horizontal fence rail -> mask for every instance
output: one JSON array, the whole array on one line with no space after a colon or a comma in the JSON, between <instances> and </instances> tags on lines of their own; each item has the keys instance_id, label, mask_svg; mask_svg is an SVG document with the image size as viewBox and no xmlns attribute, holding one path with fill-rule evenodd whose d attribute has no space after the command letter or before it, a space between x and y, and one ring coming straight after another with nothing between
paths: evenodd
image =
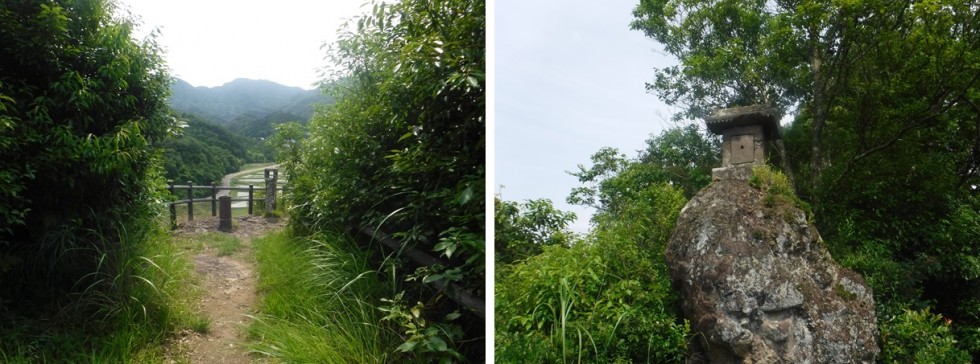
<instances>
[{"instance_id":1,"label":"horizontal fence rail","mask_svg":"<svg viewBox=\"0 0 980 364\"><path fill-rule=\"evenodd\" d=\"M175 185L172 181L168 181L167 190L175 197L185 195L185 199L170 201L164 203L169 207L171 228L176 228L176 206L184 204L188 205L187 214L189 222L194 220L194 204L211 202L211 217L217 216L219 195L229 195L230 193L221 193L225 191L248 192L247 196L230 197L230 202L247 202L248 215L254 215L255 195L256 190L264 192L265 210L268 214L275 209L277 192L285 190L284 186L277 186L279 172L275 169L265 169L265 186L256 188L255 184L250 184L246 187L218 186L213 182L209 184L196 185L189 180L186 185ZM195 191L205 191L210 192L207 196L197 197L193 196Z\"/></svg>"},{"instance_id":2,"label":"horizontal fence rail","mask_svg":"<svg viewBox=\"0 0 980 364\"><path fill-rule=\"evenodd\" d=\"M362 226L356 230L373 241L377 241L396 252L401 256L407 258L414 263L420 266L429 266L438 265L447 266L449 264L436 257L433 257L427 253L413 247L406 247L397 241L388 234L379 230L370 228L366 226ZM485 298L478 296L451 282L445 282L441 280L430 282L432 286L441 291L453 300L467 308L481 318L486 318Z\"/></svg>"}]
</instances>

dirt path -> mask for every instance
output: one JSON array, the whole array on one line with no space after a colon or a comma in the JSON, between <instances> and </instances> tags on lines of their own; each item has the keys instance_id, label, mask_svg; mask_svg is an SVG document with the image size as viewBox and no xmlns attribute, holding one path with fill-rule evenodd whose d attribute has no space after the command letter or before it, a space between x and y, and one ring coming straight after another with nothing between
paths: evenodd
<instances>
[{"instance_id":1,"label":"dirt path","mask_svg":"<svg viewBox=\"0 0 980 364\"><path fill-rule=\"evenodd\" d=\"M235 227L232 234L240 239L242 247L230 255L222 256L218 248L205 242L203 251L193 257L195 272L200 275L204 294L200 304L201 312L210 318L210 326L206 335L191 331L182 332L175 344L169 362L178 363L249 363L257 361L247 355L245 329L256 309L256 275L252 258L252 248L253 240L271 230L282 227L284 223L255 216L235 218ZM208 218L181 224L173 234L187 236L204 234L217 231L217 218Z\"/></svg>"}]
</instances>

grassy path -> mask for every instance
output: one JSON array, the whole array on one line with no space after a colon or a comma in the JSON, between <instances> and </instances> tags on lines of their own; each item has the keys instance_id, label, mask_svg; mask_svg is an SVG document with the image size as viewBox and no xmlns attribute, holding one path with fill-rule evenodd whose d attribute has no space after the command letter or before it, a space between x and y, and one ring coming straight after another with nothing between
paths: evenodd
<instances>
[{"instance_id":1,"label":"grassy path","mask_svg":"<svg viewBox=\"0 0 980 364\"><path fill-rule=\"evenodd\" d=\"M166 363L254 363L277 362L300 363L379 363L394 360L390 350L400 345L400 336L384 320L385 314L377 306L388 291L377 271L371 267L369 255L359 250L354 242L344 235L323 233L300 237L292 236L282 227L285 223L253 216L234 218L235 229L231 234L216 232L217 218L206 218L182 224L174 233L175 239L193 263L199 295L197 312L206 317L203 326L180 331L167 349Z\"/></svg>"},{"instance_id":2,"label":"grassy path","mask_svg":"<svg viewBox=\"0 0 980 364\"><path fill-rule=\"evenodd\" d=\"M175 363L249 363L257 361L249 356L246 341L245 329L251 322L250 317L256 313L257 276L252 251L254 239L282 226L281 222L253 216L235 219L236 228L231 234L216 232L217 220L212 218L198 220L182 225L175 235L182 238L187 249L195 253L193 257L194 271L198 275L203 293L199 305L202 314L207 316L208 327L202 333L188 330L182 333L171 350L172 355L168 361Z\"/></svg>"}]
</instances>

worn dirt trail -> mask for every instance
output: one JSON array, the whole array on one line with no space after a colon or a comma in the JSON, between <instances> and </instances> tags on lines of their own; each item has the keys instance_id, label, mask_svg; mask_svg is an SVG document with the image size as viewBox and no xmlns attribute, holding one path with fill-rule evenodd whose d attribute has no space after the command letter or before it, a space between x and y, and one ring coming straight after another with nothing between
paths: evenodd
<instances>
[{"instance_id":1,"label":"worn dirt trail","mask_svg":"<svg viewBox=\"0 0 980 364\"><path fill-rule=\"evenodd\" d=\"M241 240L242 248L228 256L220 256L215 246L206 244L204 250L193 257L195 272L200 276L204 294L200 303L200 311L211 319L208 333L202 334L188 330L180 334L171 351L172 355L168 362L177 363L250 363L260 361L249 356L247 351L245 329L256 310L256 291L257 277L252 259L252 241L269 231L283 226L283 222L255 216L235 218L233 234ZM218 223L217 218L205 218L179 225L174 234L178 236L201 234L217 230Z\"/></svg>"}]
</instances>

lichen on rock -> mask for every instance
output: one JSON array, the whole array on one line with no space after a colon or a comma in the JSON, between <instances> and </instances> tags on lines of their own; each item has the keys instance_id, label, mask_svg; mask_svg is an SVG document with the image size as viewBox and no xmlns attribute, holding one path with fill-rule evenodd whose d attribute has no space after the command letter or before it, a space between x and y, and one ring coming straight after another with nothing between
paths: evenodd
<instances>
[{"instance_id":1,"label":"lichen on rock","mask_svg":"<svg viewBox=\"0 0 980 364\"><path fill-rule=\"evenodd\" d=\"M872 291L858 274L843 268L834 262L814 226L808 221L807 214L793 203L765 203L765 192L752 187L745 180L717 180L700 192L682 210L666 252L672 284L681 292L684 315L692 323L691 361L718 363L872 363L879 353Z\"/></svg>"}]
</instances>

